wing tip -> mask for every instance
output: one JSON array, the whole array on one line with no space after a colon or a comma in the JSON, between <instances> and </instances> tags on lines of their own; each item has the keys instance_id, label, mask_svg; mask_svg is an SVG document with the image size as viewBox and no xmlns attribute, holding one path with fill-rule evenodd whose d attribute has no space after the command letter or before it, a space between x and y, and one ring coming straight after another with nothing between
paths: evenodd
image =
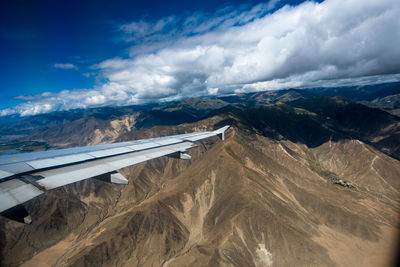
<instances>
[{"instance_id":1,"label":"wing tip","mask_svg":"<svg viewBox=\"0 0 400 267\"><path fill-rule=\"evenodd\" d=\"M230 125L226 125L226 126L220 128L212 132L214 133L220 137L223 142L225 139L225 134L224 134L226 130L230 127Z\"/></svg>"},{"instance_id":2,"label":"wing tip","mask_svg":"<svg viewBox=\"0 0 400 267\"><path fill-rule=\"evenodd\" d=\"M231 125L227 125L225 126L213 131L215 133L222 133L226 131L230 126Z\"/></svg>"}]
</instances>

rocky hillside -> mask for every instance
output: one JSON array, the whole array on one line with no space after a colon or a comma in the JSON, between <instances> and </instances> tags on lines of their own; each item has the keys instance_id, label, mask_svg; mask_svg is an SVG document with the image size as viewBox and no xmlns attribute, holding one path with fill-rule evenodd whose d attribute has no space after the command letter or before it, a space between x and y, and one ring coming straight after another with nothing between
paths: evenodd
<instances>
[{"instance_id":1,"label":"rocky hillside","mask_svg":"<svg viewBox=\"0 0 400 267\"><path fill-rule=\"evenodd\" d=\"M195 98L172 103L139 107L105 108L42 115L21 120L13 118L0 126L2 152L34 151L57 148L123 141L203 130L211 130L227 124L232 125L223 143L217 138L206 140L190 152L192 159L188 161L165 157L120 170L129 180L128 186L114 185L91 179L50 191L25 205L34 219L32 225L23 225L0 217L0 266L269 266L391 266L396 263L396 251L398 247L400 208L400 118L396 114L396 105L388 106L398 97L399 83L380 86L374 86L273 91L213 98Z\"/></svg>"},{"instance_id":2,"label":"rocky hillside","mask_svg":"<svg viewBox=\"0 0 400 267\"><path fill-rule=\"evenodd\" d=\"M234 126L227 132L226 142L216 138L207 140L191 151L192 160L186 161L165 157L120 170L131 182L126 186L113 185L91 179L48 192L26 205L35 221L30 225L23 225L0 217L0 236L1 262L3 266L251 266L390 266L394 263L399 233L400 195L400 161L384 153L381 148L361 135L365 126L361 122L349 130L347 121L335 116L344 106L346 111L353 102L343 103L333 98L326 102L337 108L333 115L323 113L328 111L303 102L276 105L226 113L193 123L176 126L157 126L147 130L116 130L130 128L130 120L107 126L93 143L110 138L119 141L214 128L228 123ZM397 129L397 117L367 109L381 122L371 128L370 135L377 139L388 128Z\"/></svg>"}]
</instances>

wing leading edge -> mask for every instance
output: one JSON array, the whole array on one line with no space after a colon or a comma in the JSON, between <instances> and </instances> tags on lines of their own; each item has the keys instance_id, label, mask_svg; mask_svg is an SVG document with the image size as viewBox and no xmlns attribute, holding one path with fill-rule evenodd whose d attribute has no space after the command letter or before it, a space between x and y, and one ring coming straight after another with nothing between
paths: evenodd
<instances>
[{"instance_id":1,"label":"wing leading edge","mask_svg":"<svg viewBox=\"0 0 400 267\"><path fill-rule=\"evenodd\" d=\"M14 209L20 213L23 203L52 189L93 177L119 184L127 184L128 180L120 174L116 170L152 159L168 155L183 159L191 159L185 152L196 145L192 142L218 135L224 141L224 133L230 126L226 126L214 131L207 131L140 140L110 144L64 149L49 151L16 154L0 156L0 213L5 216L12 213L12 218L16 216ZM22 222L31 222L30 216L18 220ZM25 210L22 214L28 214Z\"/></svg>"}]
</instances>

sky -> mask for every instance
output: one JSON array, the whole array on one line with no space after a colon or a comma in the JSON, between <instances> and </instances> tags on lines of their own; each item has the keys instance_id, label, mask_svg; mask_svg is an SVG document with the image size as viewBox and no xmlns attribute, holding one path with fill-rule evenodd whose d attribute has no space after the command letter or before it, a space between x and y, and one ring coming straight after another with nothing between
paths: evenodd
<instances>
[{"instance_id":1,"label":"sky","mask_svg":"<svg viewBox=\"0 0 400 267\"><path fill-rule=\"evenodd\" d=\"M0 116L15 114L26 116L69 109L140 104L152 102L162 102L197 96L210 96L289 88L353 85L400 81L400 0L365 0L285 1L281 0L259 1L218 1L157 1L153 0L139 1L84 0L76 1L5 0L0 2L0 56L2 65L0 79Z\"/></svg>"}]
</instances>

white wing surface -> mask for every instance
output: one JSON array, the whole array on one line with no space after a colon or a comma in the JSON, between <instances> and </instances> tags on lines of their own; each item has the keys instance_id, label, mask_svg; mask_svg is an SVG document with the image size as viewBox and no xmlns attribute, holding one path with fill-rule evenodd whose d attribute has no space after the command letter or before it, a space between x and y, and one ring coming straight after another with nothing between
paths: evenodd
<instances>
[{"instance_id":1,"label":"white wing surface","mask_svg":"<svg viewBox=\"0 0 400 267\"><path fill-rule=\"evenodd\" d=\"M226 126L214 131L208 131L177 135L126 142L47 151L16 154L0 156L0 213L4 214L14 207L23 203L49 190L72 183L93 177L104 179L114 183L127 184L128 180L120 174L114 171L122 168L162 156L172 155L182 159L191 159L185 152L195 146L194 141L218 135L224 140L224 133L230 126Z\"/></svg>"}]
</instances>

